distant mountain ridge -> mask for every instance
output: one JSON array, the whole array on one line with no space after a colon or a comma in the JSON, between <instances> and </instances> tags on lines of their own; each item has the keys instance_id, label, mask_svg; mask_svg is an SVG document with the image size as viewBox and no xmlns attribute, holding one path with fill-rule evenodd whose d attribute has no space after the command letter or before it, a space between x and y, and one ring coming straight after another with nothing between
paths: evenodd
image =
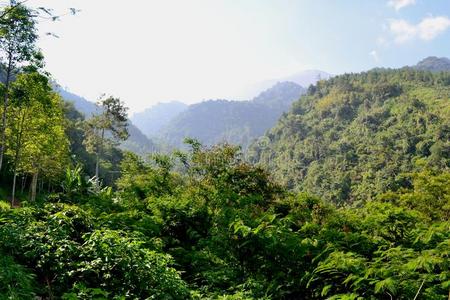
<instances>
[{"instance_id":1,"label":"distant mountain ridge","mask_svg":"<svg viewBox=\"0 0 450 300\"><path fill-rule=\"evenodd\" d=\"M75 108L80 112L87 118L91 116L100 112L99 108L95 103L90 101L85 98L68 91L60 86L56 84L53 84L53 89L66 101L71 102L73 103Z\"/></svg>"},{"instance_id":2,"label":"distant mountain ridge","mask_svg":"<svg viewBox=\"0 0 450 300\"><path fill-rule=\"evenodd\" d=\"M141 112L135 113L131 118L132 122L145 134L150 138L155 138L169 141L169 144L174 144L180 146L181 135L201 136L208 143L212 140L224 141L225 140L242 141L242 138L229 138L228 135L234 130L228 129L219 130L220 138L216 139L206 137L208 128L200 128L196 130L191 129L175 128L175 123L180 122L183 118L187 123L188 116L181 114L189 110L188 115L195 112L199 109L197 105L202 104L212 109L218 109L217 114L219 114L221 109L225 109L225 113L229 107L234 106L234 111L238 111L237 106L243 107L247 104L241 104L219 102L226 107L221 108L214 106L220 103L213 104L210 100L188 106L189 105L176 101L165 103L159 103ZM332 75L326 72L318 70L305 70L283 78L267 80L248 87L245 91L241 91L241 95L248 95L244 98L251 99L255 102L255 113L260 113L269 118L267 122L271 123L273 116L278 117L283 112L288 109L292 101L292 97L281 93L283 85L286 90L289 85L285 82L290 82L290 87L296 89L300 86L306 87L317 82L317 80L326 79L330 78ZM268 106L265 108L256 108L256 103ZM248 138L254 138L255 134L259 135L260 130L258 133L250 133ZM294 97L300 97L300 92L294 91ZM270 107L276 110L272 112L266 110ZM254 124L249 126L254 128L259 126ZM176 136L173 138L169 137L172 133ZM224 135L222 131L229 131ZM244 127L242 132L247 132ZM262 124L267 121L261 120ZM216 117L220 119L221 115ZM227 101L230 102L238 102L236 101ZM280 112L280 104L282 108ZM180 133L176 132L179 129ZM234 126L229 125L230 128ZM208 116L205 117L209 120Z\"/></svg>"},{"instance_id":3,"label":"distant mountain ridge","mask_svg":"<svg viewBox=\"0 0 450 300\"><path fill-rule=\"evenodd\" d=\"M331 78L333 75L323 71L319 70L305 70L283 77L270 79L255 83L247 87L241 93L246 96L243 97L249 99L260 93L265 90L269 89L273 86L278 82L292 82L297 84L307 89L310 85L314 85L318 80L325 80Z\"/></svg>"},{"instance_id":4,"label":"distant mountain ridge","mask_svg":"<svg viewBox=\"0 0 450 300\"><path fill-rule=\"evenodd\" d=\"M450 71L450 59L445 57L441 57L431 56L422 60L412 68L419 70L435 72Z\"/></svg>"},{"instance_id":5,"label":"distant mountain ridge","mask_svg":"<svg viewBox=\"0 0 450 300\"><path fill-rule=\"evenodd\" d=\"M302 86L292 82L279 82L268 90L261 93L256 97L249 101L211 100L191 105L176 117L162 130L161 139L167 143L170 147L183 147L183 140L187 137L195 138L205 145L212 145L218 143L225 142L240 145L245 149L254 139L264 134L265 131L273 126L283 112L287 111L293 101L298 100L305 90Z\"/></svg>"},{"instance_id":6,"label":"distant mountain ridge","mask_svg":"<svg viewBox=\"0 0 450 300\"><path fill-rule=\"evenodd\" d=\"M159 103L141 112L136 113L131 116L131 121L148 137L152 137L158 135L161 129L165 127L172 119L187 109L188 105L181 102L175 101L165 103Z\"/></svg>"}]
</instances>

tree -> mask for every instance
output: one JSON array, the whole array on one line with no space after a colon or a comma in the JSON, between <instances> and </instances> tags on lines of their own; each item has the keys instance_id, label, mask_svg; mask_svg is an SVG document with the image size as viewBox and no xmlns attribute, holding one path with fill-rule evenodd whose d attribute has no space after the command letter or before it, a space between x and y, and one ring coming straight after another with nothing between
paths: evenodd
<instances>
[{"instance_id":1,"label":"tree","mask_svg":"<svg viewBox=\"0 0 450 300\"><path fill-rule=\"evenodd\" d=\"M100 160L104 152L105 144L114 144L114 142L126 140L129 136L128 131L127 107L118 99L111 96L98 102L102 109L102 113L93 117L86 121L85 132L86 139L85 139L84 143L90 153L95 153L96 159L95 178L99 180L99 172Z\"/></svg>"},{"instance_id":2,"label":"tree","mask_svg":"<svg viewBox=\"0 0 450 300\"><path fill-rule=\"evenodd\" d=\"M19 173L32 175L31 188L31 201L35 200L38 175L44 171L48 180L59 175L67 165L68 149L68 141L64 131L64 122L61 99L58 95L53 92L46 77L36 72L28 74L20 74L17 79L12 85L11 94L11 104L9 116L17 121L11 123L7 130L8 136L7 142L8 148L6 154L12 158L13 164L13 175L12 202L15 201L16 180Z\"/></svg>"},{"instance_id":3,"label":"tree","mask_svg":"<svg viewBox=\"0 0 450 300\"><path fill-rule=\"evenodd\" d=\"M42 59L42 56L35 45L38 37L36 25L35 16L30 9L23 5L15 3L15 1L11 1L10 6L4 7L0 14L3 16L0 20L0 48L3 62L6 66L4 82L5 82L5 90L3 100L3 104L2 119L0 131L0 172L2 167L5 148L7 121L7 113L9 101L10 87L11 82L20 65L28 62L37 63L39 64Z\"/></svg>"}]
</instances>

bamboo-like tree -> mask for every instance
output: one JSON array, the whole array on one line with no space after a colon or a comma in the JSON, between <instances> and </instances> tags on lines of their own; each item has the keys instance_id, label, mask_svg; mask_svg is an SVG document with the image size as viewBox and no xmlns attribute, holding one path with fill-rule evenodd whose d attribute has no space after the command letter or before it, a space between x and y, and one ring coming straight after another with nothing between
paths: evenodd
<instances>
[{"instance_id":1,"label":"bamboo-like tree","mask_svg":"<svg viewBox=\"0 0 450 300\"><path fill-rule=\"evenodd\" d=\"M101 100L98 103L101 108L102 113L87 120L85 126L85 138L84 143L88 151L96 155L95 177L98 181L99 177L100 161L103 155L106 146L116 144L117 142L126 140L129 136L128 129L128 122L127 111L128 109L120 99L111 96L105 99Z\"/></svg>"}]
</instances>

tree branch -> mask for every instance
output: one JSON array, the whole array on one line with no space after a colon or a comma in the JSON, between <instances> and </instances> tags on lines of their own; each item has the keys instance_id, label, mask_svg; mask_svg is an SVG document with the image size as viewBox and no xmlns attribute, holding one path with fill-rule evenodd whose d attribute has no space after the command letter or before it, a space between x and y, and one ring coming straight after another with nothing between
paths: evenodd
<instances>
[{"instance_id":1,"label":"tree branch","mask_svg":"<svg viewBox=\"0 0 450 300\"><path fill-rule=\"evenodd\" d=\"M0 21L8 14L18 7L29 1L30 0L22 0L24 1L20 1L11 6L7 9L3 11L0 15Z\"/></svg>"}]
</instances>

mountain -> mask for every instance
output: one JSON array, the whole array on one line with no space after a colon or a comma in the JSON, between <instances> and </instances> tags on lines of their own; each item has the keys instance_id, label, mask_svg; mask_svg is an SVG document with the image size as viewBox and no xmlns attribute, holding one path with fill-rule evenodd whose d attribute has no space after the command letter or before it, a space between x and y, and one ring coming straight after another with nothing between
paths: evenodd
<instances>
[{"instance_id":1,"label":"mountain","mask_svg":"<svg viewBox=\"0 0 450 300\"><path fill-rule=\"evenodd\" d=\"M443 57L439 58L434 56L431 56L424 59L417 64L417 65L413 66L414 69L427 71L436 72L446 71L450 71L450 59Z\"/></svg>"},{"instance_id":2,"label":"mountain","mask_svg":"<svg viewBox=\"0 0 450 300\"><path fill-rule=\"evenodd\" d=\"M182 112L187 109L188 105L181 102L175 101L165 103L159 103L141 112L135 114L130 118L133 123L148 137L152 137L157 135L163 127L167 126L171 120Z\"/></svg>"},{"instance_id":3,"label":"mountain","mask_svg":"<svg viewBox=\"0 0 450 300\"><path fill-rule=\"evenodd\" d=\"M129 134L129 138L125 141L120 143L120 148L124 150L130 151L136 153L140 155L146 155L156 151L157 147L153 141L148 138L130 121L128 128ZM94 103L82 97L68 91L55 84L54 87L55 91L58 92L65 101L72 102L74 105L75 109L79 111L87 118L91 116L100 112L100 108Z\"/></svg>"},{"instance_id":4,"label":"mountain","mask_svg":"<svg viewBox=\"0 0 450 300\"><path fill-rule=\"evenodd\" d=\"M158 148L156 144L144 134L140 131L141 130L137 127L130 121L128 125L129 138L120 144L120 148L124 150L130 151L142 156L145 156L151 153L158 151Z\"/></svg>"},{"instance_id":5,"label":"mountain","mask_svg":"<svg viewBox=\"0 0 450 300\"><path fill-rule=\"evenodd\" d=\"M304 70L291 75L278 78L271 79L256 83L245 88L240 94L242 94L244 99L248 99L270 88L278 82L283 82L287 81L295 83L301 86L306 88L315 83L319 80L325 80L331 78L333 75L323 71L317 70Z\"/></svg>"},{"instance_id":6,"label":"mountain","mask_svg":"<svg viewBox=\"0 0 450 300\"><path fill-rule=\"evenodd\" d=\"M404 187L405 183L401 174L424 169L448 169L450 165L450 73L432 73L415 70L410 67L397 70L386 70L378 69L359 74L346 74L329 79L309 88L307 94L294 103L290 111L282 116L275 126L249 148L248 155L253 162L259 163L274 172L276 179L292 189L310 192L338 204L350 201L365 201L379 193Z\"/></svg>"},{"instance_id":7,"label":"mountain","mask_svg":"<svg viewBox=\"0 0 450 300\"><path fill-rule=\"evenodd\" d=\"M250 101L210 100L189 106L186 110L173 119L162 132L161 138L173 147L182 147L184 138L189 137L198 139L202 143L206 145L210 145L222 142L227 142L240 145L245 148L249 145L251 141L260 136L268 129L272 127L284 111L288 110L292 102L299 98L304 91L302 87L295 83L291 82L279 82L268 90L262 93Z\"/></svg>"},{"instance_id":8,"label":"mountain","mask_svg":"<svg viewBox=\"0 0 450 300\"><path fill-rule=\"evenodd\" d=\"M84 114L85 117L88 118L91 116L100 112L99 107L94 103L80 96L70 92L60 86L56 84L53 84L53 87L56 92L66 101L71 102L74 104L75 109Z\"/></svg>"}]
</instances>

